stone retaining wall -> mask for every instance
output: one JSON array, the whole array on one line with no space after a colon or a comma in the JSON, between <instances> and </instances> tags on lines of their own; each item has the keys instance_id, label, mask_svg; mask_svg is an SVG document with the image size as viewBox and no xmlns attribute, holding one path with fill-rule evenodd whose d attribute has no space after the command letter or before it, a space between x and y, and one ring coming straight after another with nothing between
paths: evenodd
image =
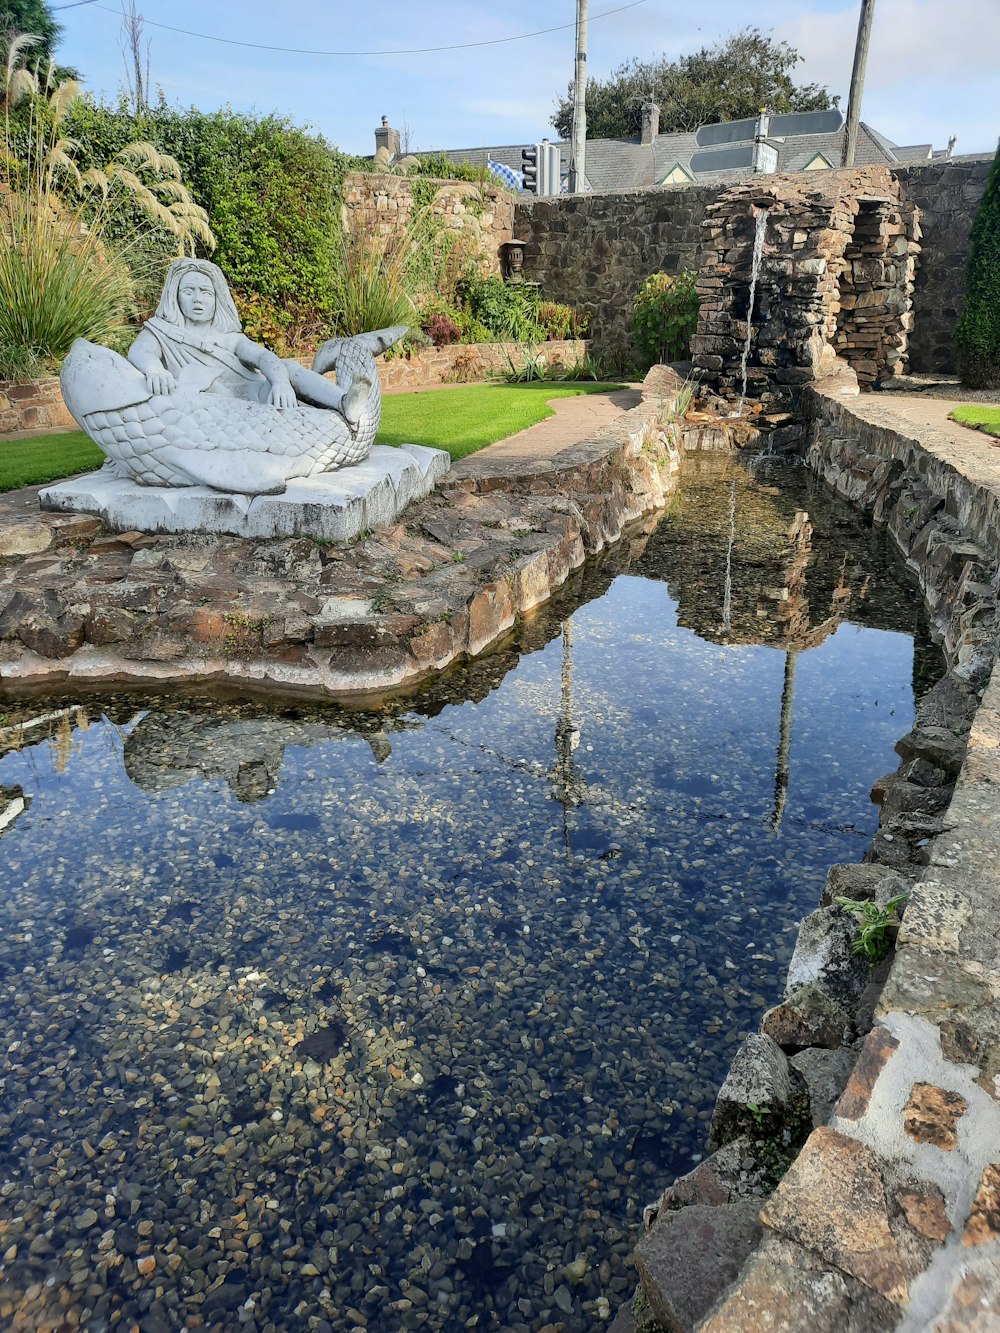
<instances>
[{"instance_id":1,"label":"stone retaining wall","mask_svg":"<svg viewBox=\"0 0 1000 1333\"><path fill-rule=\"evenodd\" d=\"M522 344L458 344L447 347L423 349L409 357L400 356L377 362L382 389L427 387L476 382L504 376L513 368L521 371L529 359L538 359L549 369L569 368L584 360L588 351L588 342L581 340L554 340L532 347ZM23 431L75 427L76 423L63 403L58 377L23 383L0 381L0 436Z\"/></svg>"},{"instance_id":2,"label":"stone retaining wall","mask_svg":"<svg viewBox=\"0 0 1000 1333\"><path fill-rule=\"evenodd\" d=\"M525 273L540 283L547 298L590 309L594 315L592 334L600 351L618 353L631 348L631 310L642 280L659 269L672 273L700 266L701 224L708 207L729 185L695 185L613 194L569 196L532 200L519 196L514 217L515 232L527 241ZM891 169L921 213L923 261L916 274L914 297L914 328L910 338L910 370L914 373L955 373L953 334L962 300L964 270L972 224L986 185L992 159L983 155ZM767 176L756 178L766 188Z\"/></svg>"},{"instance_id":3,"label":"stone retaining wall","mask_svg":"<svg viewBox=\"0 0 1000 1333\"><path fill-rule=\"evenodd\" d=\"M719 1096L712 1129L718 1151L647 1211L649 1230L636 1252L644 1293L636 1321L624 1311L616 1330L644 1326L648 1309L670 1328L743 1333L749 1328L830 1333L846 1329L969 1330L993 1327L1000 1307L1000 997L1000 669L992 669L996 653L1000 473L989 445L971 437L962 450L929 428L910 439L877 400L863 397L848 404L822 386L805 394L812 421L806 460L834 489L887 526L920 580L949 671L920 701L915 727L899 743L900 768L876 782L872 798L881 802L880 827L863 865L832 867L820 908L801 924L783 1001L762 1018L761 1032L742 1047ZM850 951L851 920L834 905L839 895L883 903L900 891L910 893L891 966L869 980ZM782 1131L790 1146L810 1124L814 1127L779 1185L769 1195L763 1130Z\"/></svg>"},{"instance_id":4,"label":"stone retaining wall","mask_svg":"<svg viewBox=\"0 0 1000 1333\"><path fill-rule=\"evenodd\" d=\"M484 276L500 272L499 247L511 238L514 210L514 195L500 185L367 173L349 173L344 184L344 214L347 227L399 234L421 207L421 190L432 186L437 190L430 207L432 212L447 229L461 238L468 253Z\"/></svg>"},{"instance_id":5,"label":"stone retaining wall","mask_svg":"<svg viewBox=\"0 0 1000 1333\"><path fill-rule=\"evenodd\" d=\"M462 656L478 654L512 627L516 617L545 601L587 557L616 541L630 522L662 505L675 486L680 457L679 429L658 395L597 434L540 463L504 463L477 456L457 464L432 495L409 508L405 521L346 548L297 538L259 541L196 535L106 534L97 518L31 512L32 491L0 496L0 691L62 684L233 684L270 693L296 691L358 699L408 688Z\"/></svg>"},{"instance_id":6,"label":"stone retaining wall","mask_svg":"<svg viewBox=\"0 0 1000 1333\"><path fill-rule=\"evenodd\" d=\"M584 360L588 351L588 342L581 340L554 340L531 347L521 344L455 344L445 347L424 349L410 357L396 357L378 362L379 377L382 389L469 383L504 376L513 368L521 370L530 359L541 361L547 369L569 368Z\"/></svg>"},{"instance_id":7,"label":"stone retaining wall","mask_svg":"<svg viewBox=\"0 0 1000 1333\"><path fill-rule=\"evenodd\" d=\"M0 436L21 431L55 429L74 426L75 422L63 403L57 377L48 377L43 379L21 382L0 380Z\"/></svg>"}]
</instances>

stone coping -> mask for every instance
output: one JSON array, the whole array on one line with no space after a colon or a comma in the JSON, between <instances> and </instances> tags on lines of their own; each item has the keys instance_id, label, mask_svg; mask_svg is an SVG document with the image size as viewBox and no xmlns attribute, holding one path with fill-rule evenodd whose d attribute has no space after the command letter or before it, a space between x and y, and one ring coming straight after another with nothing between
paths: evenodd
<instances>
[{"instance_id":1,"label":"stone coping","mask_svg":"<svg viewBox=\"0 0 1000 1333\"><path fill-rule=\"evenodd\" d=\"M900 741L901 770L879 781L872 796L883 801L879 830L863 866L832 868L823 903L870 878L876 897L908 887L910 893L891 966L872 1011L872 1024L844 1087L853 1054L836 1086L840 1097L817 1119L798 1156L769 1198L746 1184L747 1139L735 1139L666 1192L638 1255L645 1290L672 1310L684 1299L695 1302L677 1326L718 1333L754 1330L935 1330L939 1333L1000 1327L1000 666L996 667L1000 454L970 434L968 444L943 431L917 429L873 396L843 402L840 391L819 386L806 396L812 423L806 461L832 485L889 527L923 585L933 625L941 636L949 673L921 702L914 731ZM786 993L786 1001L765 1016L758 1042L767 1057L804 1072L813 1097L809 1063L839 1057L842 1038L833 1000L814 1010L812 1034L791 1030L814 986ZM670 1276L692 1226L731 1261L734 1246L746 1260L733 1283L715 1273L701 1285ZM820 925L841 915L828 905L804 921L790 971L790 988ZM713 1132L734 1109L736 1061L717 1105ZM646 1315L629 1312L614 1327L643 1329ZM949 781L944 769L957 775L950 803L934 817ZM781 1052L809 1047L786 1063Z\"/></svg>"},{"instance_id":2,"label":"stone coping","mask_svg":"<svg viewBox=\"0 0 1000 1333\"><path fill-rule=\"evenodd\" d=\"M489 464L485 452L454 466L435 492L411 506L401 521L349 545L286 537L269 540L130 532L108 534L98 518L36 512L33 491L0 496L0 691L114 685L236 688L273 694L302 692L360 703L408 690L462 657L478 654L549 597L584 560L616 540L631 521L662 506L675 484L680 458L677 427L661 397L646 401L588 438L531 462Z\"/></svg>"}]
</instances>

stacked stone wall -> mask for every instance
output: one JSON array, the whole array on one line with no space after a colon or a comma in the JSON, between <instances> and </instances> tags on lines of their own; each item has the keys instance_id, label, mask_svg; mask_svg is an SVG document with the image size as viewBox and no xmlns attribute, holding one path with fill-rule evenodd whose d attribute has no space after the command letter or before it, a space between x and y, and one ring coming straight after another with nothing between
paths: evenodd
<instances>
[{"instance_id":1,"label":"stacked stone wall","mask_svg":"<svg viewBox=\"0 0 1000 1333\"><path fill-rule=\"evenodd\" d=\"M959 159L897 168L893 171L920 213L922 258L916 277L913 299L914 326L909 340L910 372L924 374L957 373L953 335L962 307L965 268L972 225L986 186L993 157Z\"/></svg>"},{"instance_id":2,"label":"stacked stone wall","mask_svg":"<svg viewBox=\"0 0 1000 1333\"><path fill-rule=\"evenodd\" d=\"M432 212L444 227L463 238L468 252L484 277L500 272L500 245L511 239L514 213L514 196L505 188L462 181L429 181L426 177L415 178L352 172L344 183L344 216L348 231L359 228L400 235L421 208L419 185L433 184L437 191L431 206Z\"/></svg>"},{"instance_id":3,"label":"stacked stone wall","mask_svg":"<svg viewBox=\"0 0 1000 1333\"><path fill-rule=\"evenodd\" d=\"M62 401L58 377L48 377L40 379L22 382L0 380L0 436L28 430L56 429L75 426L75 422Z\"/></svg>"},{"instance_id":4,"label":"stacked stone wall","mask_svg":"<svg viewBox=\"0 0 1000 1333\"><path fill-rule=\"evenodd\" d=\"M517 202L514 221L515 233L526 242L525 275L540 284L544 297L593 312L592 336L597 351L615 355L632 350L631 322L633 301L643 280L656 271L678 272L698 267L702 221L707 207L719 193L717 186L702 186L604 194L568 196Z\"/></svg>"},{"instance_id":5,"label":"stacked stone wall","mask_svg":"<svg viewBox=\"0 0 1000 1333\"><path fill-rule=\"evenodd\" d=\"M545 297L590 309L594 316L593 337L597 350L615 353L631 350L631 308L640 285L652 272L700 268L701 226L707 207L730 186L695 186L535 200L519 197L514 214L514 232L527 242L525 268L527 278L540 282ZM914 327L909 336L909 369L914 373L956 373L953 334L959 316L971 227L988 178L992 157L973 157L894 168L892 172L921 214L922 261L916 271L913 298Z\"/></svg>"}]
</instances>

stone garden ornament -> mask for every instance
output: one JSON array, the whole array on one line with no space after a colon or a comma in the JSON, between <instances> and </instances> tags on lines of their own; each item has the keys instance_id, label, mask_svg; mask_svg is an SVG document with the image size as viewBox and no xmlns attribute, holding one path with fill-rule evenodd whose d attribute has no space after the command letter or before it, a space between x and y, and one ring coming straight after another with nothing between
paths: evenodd
<instances>
[{"instance_id":1,"label":"stone garden ornament","mask_svg":"<svg viewBox=\"0 0 1000 1333\"><path fill-rule=\"evenodd\" d=\"M359 464L368 457L379 425L381 397L375 359L407 332L403 326L326 342L316 353L311 369L280 357L245 336L222 270L208 261L186 258L171 264L155 317L146 322L126 357L78 338L63 365L60 385L68 409L109 458L104 471L147 487L207 487L214 491L246 496L280 495L293 482ZM337 384L323 377L330 369L336 371Z\"/></svg>"}]
</instances>

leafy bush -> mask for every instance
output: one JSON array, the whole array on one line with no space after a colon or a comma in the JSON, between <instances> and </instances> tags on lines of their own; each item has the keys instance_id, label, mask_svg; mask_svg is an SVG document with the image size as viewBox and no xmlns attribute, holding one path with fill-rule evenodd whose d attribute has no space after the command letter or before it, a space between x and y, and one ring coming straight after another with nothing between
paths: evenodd
<instances>
[{"instance_id":1,"label":"leafy bush","mask_svg":"<svg viewBox=\"0 0 1000 1333\"><path fill-rule=\"evenodd\" d=\"M213 257L225 273L250 336L272 336L279 352L318 333L327 337L335 315L334 275L342 257L341 220L344 176L360 163L279 116L260 117L173 107L162 101L136 118L124 101L113 107L84 98L73 108L66 124L84 164L104 161L131 139L142 138L178 160L183 179L206 210L218 244Z\"/></svg>"},{"instance_id":2,"label":"leafy bush","mask_svg":"<svg viewBox=\"0 0 1000 1333\"><path fill-rule=\"evenodd\" d=\"M969 255L966 268L964 309L956 330L956 343L958 348L962 383L973 388L1000 388L1000 149L998 149L971 234Z\"/></svg>"},{"instance_id":3,"label":"leafy bush","mask_svg":"<svg viewBox=\"0 0 1000 1333\"><path fill-rule=\"evenodd\" d=\"M461 331L458 325L445 313L437 313L431 319L425 330L436 347L440 347L456 343L461 337Z\"/></svg>"},{"instance_id":4,"label":"leafy bush","mask_svg":"<svg viewBox=\"0 0 1000 1333\"><path fill-rule=\"evenodd\" d=\"M498 341L535 342L544 337L538 318L540 300L537 286L528 283L508 284L496 275L488 277L470 276L461 281L458 291L471 318L481 323Z\"/></svg>"},{"instance_id":5,"label":"leafy bush","mask_svg":"<svg viewBox=\"0 0 1000 1333\"><path fill-rule=\"evenodd\" d=\"M699 305L696 289L696 274L688 269L675 277L662 272L653 273L643 284L636 298L633 314L633 328L638 348L650 364L686 359L690 351L690 339L696 329Z\"/></svg>"},{"instance_id":6,"label":"leafy bush","mask_svg":"<svg viewBox=\"0 0 1000 1333\"><path fill-rule=\"evenodd\" d=\"M569 337L574 318L574 311L570 306L552 301L544 301L539 304L537 316L539 324L549 340L563 340Z\"/></svg>"}]
</instances>

